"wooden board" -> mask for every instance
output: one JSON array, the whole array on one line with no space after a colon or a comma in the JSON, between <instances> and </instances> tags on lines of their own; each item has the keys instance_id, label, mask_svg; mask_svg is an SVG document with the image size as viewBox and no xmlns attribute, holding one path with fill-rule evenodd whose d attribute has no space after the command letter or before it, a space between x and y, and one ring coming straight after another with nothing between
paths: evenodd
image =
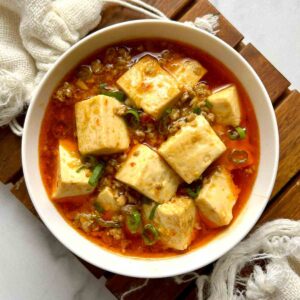
<instances>
[{"instance_id":1,"label":"wooden board","mask_svg":"<svg viewBox=\"0 0 300 300\"><path fill-rule=\"evenodd\" d=\"M277 218L284 218L300 219L299 187L300 183L299 175L300 165L300 99L299 92L288 90L290 83L252 44L245 45L242 41L244 36L225 18L219 12L208 0L170 0L166 1L160 0L148 0L147 2L162 10L168 17L182 21L193 20L197 17L210 13L220 15L220 26L217 36L236 49L252 66L266 87L275 108L280 137L280 157L278 173L271 201L258 224ZM1 128L0 133L0 180L5 183L19 180L12 190L13 194L34 214L36 213L31 202L22 177L20 151L21 143L20 138L13 135L8 128ZM149 280L148 284L142 289L126 296L126 300L151 299L162 299L166 300L181 299L196 300L197 292L194 282L185 283L180 285L175 282L173 278ZM121 21L144 18L142 14L133 12L125 8L115 5L109 5L103 15L102 22L97 28L101 28ZM129 289L141 285L145 280L106 273L108 279L106 285L118 298ZM84 262L82 263L98 278L102 275L103 271ZM201 273L209 273L211 266L197 271Z\"/></svg>"}]
</instances>

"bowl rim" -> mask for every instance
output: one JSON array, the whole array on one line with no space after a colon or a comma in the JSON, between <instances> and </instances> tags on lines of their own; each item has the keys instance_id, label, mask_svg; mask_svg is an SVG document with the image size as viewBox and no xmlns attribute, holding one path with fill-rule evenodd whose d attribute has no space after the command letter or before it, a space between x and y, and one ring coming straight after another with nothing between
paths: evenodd
<instances>
[{"instance_id":1,"label":"bowl rim","mask_svg":"<svg viewBox=\"0 0 300 300\"><path fill-rule=\"evenodd\" d=\"M234 54L235 58L241 61L254 78L262 93L270 114L273 135L272 137L276 147L274 150L274 162L272 175L263 196L264 203L256 213L254 218L248 221L242 232L230 245L226 245L215 254L202 265L192 264L188 267L184 267L177 271L165 271L161 274L146 274L142 269L135 273L130 270L125 270L118 266L108 266L97 263L79 251L78 247L70 243L67 244L63 237L52 227L51 222L41 212L35 193L34 188L30 183L30 167L27 163L26 158L30 149L27 140L29 139L30 133L28 129L34 109L34 105L29 105L24 125L24 129L22 141L22 163L25 181L29 194L34 206L42 220L52 234L67 248L81 258L95 266L115 273L127 276L133 276L139 278L162 278L181 274L195 270L211 263L222 256L231 249L245 237L254 226L264 210L267 204L275 182L278 167L279 155L279 137L277 123L275 113L269 96L262 82L250 64L233 48L217 37L203 30L175 21L161 20L144 19L140 20L128 21L112 25L99 30L85 37L68 49L53 65L41 81L35 91L31 104L38 102L38 97L49 77L67 56L83 44L87 43L91 39L104 33L123 27L142 24L150 26L154 23L158 23L162 26L172 24L176 30L176 27L184 27L188 30L192 30L200 32L208 38L214 40L229 51ZM176 265L176 257L168 257L162 259L173 259ZM133 257L121 255L125 260ZM115 255L120 257L120 254L109 251ZM200 249L196 249L190 252L196 252ZM72 226L64 220L68 226ZM49 99L45 100L48 104ZM142 258L140 261L146 260ZM83 235L82 238L86 239Z\"/></svg>"}]
</instances>

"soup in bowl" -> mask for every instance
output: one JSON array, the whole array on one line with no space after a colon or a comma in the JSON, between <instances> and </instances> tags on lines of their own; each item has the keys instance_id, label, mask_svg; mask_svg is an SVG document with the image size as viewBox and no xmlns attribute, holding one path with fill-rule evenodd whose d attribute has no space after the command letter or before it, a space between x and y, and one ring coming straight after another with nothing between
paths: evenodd
<instances>
[{"instance_id":1,"label":"soup in bowl","mask_svg":"<svg viewBox=\"0 0 300 300\"><path fill-rule=\"evenodd\" d=\"M278 134L273 110L265 90L254 71L237 53L223 42L205 32L173 22L147 21L130 22L113 26L93 34L70 49L55 65L42 82L26 118L23 146L23 160L25 179L36 209L46 224L58 239L79 256L99 267L121 274L140 277L164 277L186 272L204 266L219 257L237 243L252 227L266 205L276 174L278 155Z\"/></svg>"}]
</instances>

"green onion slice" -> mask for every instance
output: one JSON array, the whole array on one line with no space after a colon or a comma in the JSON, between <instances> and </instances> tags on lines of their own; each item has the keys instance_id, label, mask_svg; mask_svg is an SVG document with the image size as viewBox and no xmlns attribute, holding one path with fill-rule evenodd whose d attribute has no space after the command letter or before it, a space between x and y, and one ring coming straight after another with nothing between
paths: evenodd
<instances>
[{"instance_id":1,"label":"green onion slice","mask_svg":"<svg viewBox=\"0 0 300 300\"><path fill-rule=\"evenodd\" d=\"M101 162L95 166L93 170L92 175L90 177L88 182L91 186L96 187L98 183L99 179L100 179L104 172L105 164Z\"/></svg>"},{"instance_id":2,"label":"green onion slice","mask_svg":"<svg viewBox=\"0 0 300 300\"><path fill-rule=\"evenodd\" d=\"M99 85L100 89L100 94L115 98L119 101L122 102L124 102L125 98L125 93L119 90L115 90L111 89L108 88L106 83L102 83Z\"/></svg>"},{"instance_id":3,"label":"green onion slice","mask_svg":"<svg viewBox=\"0 0 300 300\"><path fill-rule=\"evenodd\" d=\"M205 106L210 109L214 106L213 105L207 98L205 101Z\"/></svg>"},{"instance_id":4,"label":"green onion slice","mask_svg":"<svg viewBox=\"0 0 300 300\"><path fill-rule=\"evenodd\" d=\"M169 109L166 109L164 113L159 122L158 130L160 134L166 134L167 130L168 120L170 112L171 114L172 108L167 108Z\"/></svg>"},{"instance_id":5,"label":"green onion slice","mask_svg":"<svg viewBox=\"0 0 300 300\"><path fill-rule=\"evenodd\" d=\"M155 244L158 240L159 236L158 230L151 224L146 224L144 227L142 234L143 239L145 244L147 245L151 245Z\"/></svg>"},{"instance_id":6,"label":"green onion slice","mask_svg":"<svg viewBox=\"0 0 300 300\"><path fill-rule=\"evenodd\" d=\"M229 158L233 163L238 164L242 164L247 162L248 160L248 153L246 151L237 149L235 149L229 154Z\"/></svg>"},{"instance_id":7,"label":"green onion slice","mask_svg":"<svg viewBox=\"0 0 300 300\"><path fill-rule=\"evenodd\" d=\"M149 220L153 220L155 215L156 210L159 204L157 203L156 203L151 210L150 214L149 215Z\"/></svg>"},{"instance_id":8,"label":"green onion slice","mask_svg":"<svg viewBox=\"0 0 300 300\"><path fill-rule=\"evenodd\" d=\"M195 187L190 187L186 188L186 191L189 196L193 199L197 198L197 197L199 193L201 188L200 185Z\"/></svg>"},{"instance_id":9,"label":"green onion slice","mask_svg":"<svg viewBox=\"0 0 300 300\"><path fill-rule=\"evenodd\" d=\"M234 129L238 132L239 136L240 139L244 139L246 136L246 128L238 127L237 127Z\"/></svg>"},{"instance_id":10,"label":"green onion slice","mask_svg":"<svg viewBox=\"0 0 300 300\"><path fill-rule=\"evenodd\" d=\"M137 233L141 223L141 214L137 211L135 210L131 212L131 213L126 216L126 223L128 228L130 232L134 234Z\"/></svg>"},{"instance_id":11,"label":"green onion slice","mask_svg":"<svg viewBox=\"0 0 300 300\"><path fill-rule=\"evenodd\" d=\"M201 108L200 107L196 107L193 109L193 113L197 114L198 115L202 114L201 113Z\"/></svg>"},{"instance_id":12,"label":"green onion slice","mask_svg":"<svg viewBox=\"0 0 300 300\"><path fill-rule=\"evenodd\" d=\"M246 136L246 128L238 127L235 128L228 131L228 136L231 140L244 139Z\"/></svg>"},{"instance_id":13,"label":"green onion slice","mask_svg":"<svg viewBox=\"0 0 300 300\"><path fill-rule=\"evenodd\" d=\"M81 170L85 169L87 169L89 168L85 165L83 165L79 167L76 171L78 174Z\"/></svg>"},{"instance_id":14,"label":"green onion slice","mask_svg":"<svg viewBox=\"0 0 300 300\"><path fill-rule=\"evenodd\" d=\"M131 126L136 127L138 126L140 122L140 118L139 113L136 109L132 108L131 108L126 111L125 116L128 122Z\"/></svg>"},{"instance_id":15,"label":"green onion slice","mask_svg":"<svg viewBox=\"0 0 300 300\"><path fill-rule=\"evenodd\" d=\"M99 202L95 201L93 204L95 208L99 213L103 213L104 212L104 208L101 206Z\"/></svg>"}]
</instances>

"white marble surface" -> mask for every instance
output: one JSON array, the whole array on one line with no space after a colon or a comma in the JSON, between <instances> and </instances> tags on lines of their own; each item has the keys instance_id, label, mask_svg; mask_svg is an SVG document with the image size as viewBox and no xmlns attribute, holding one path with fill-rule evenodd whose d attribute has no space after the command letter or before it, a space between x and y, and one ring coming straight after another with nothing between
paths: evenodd
<instances>
[{"instance_id":1,"label":"white marble surface","mask_svg":"<svg viewBox=\"0 0 300 300\"><path fill-rule=\"evenodd\" d=\"M104 286L104 279L97 280L79 263L77 259L56 240L39 221L30 214L10 193L8 188L0 184L0 274L0 300L50 300L54 299L61 300L75 299L94 300L94 299L109 300L115 299ZM300 0L210 0L245 36L252 43L292 82L294 87L300 88Z\"/></svg>"},{"instance_id":2,"label":"white marble surface","mask_svg":"<svg viewBox=\"0 0 300 300\"><path fill-rule=\"evenodd\" d=\"M111 294L104 286L104 279L97 280L67 249L58 242L40 221L36 218L10 193L9 186L5 186L0 183L0 277L0 300L72 300L111 300L115 299Z\"/></svg>"}]
</instances>

